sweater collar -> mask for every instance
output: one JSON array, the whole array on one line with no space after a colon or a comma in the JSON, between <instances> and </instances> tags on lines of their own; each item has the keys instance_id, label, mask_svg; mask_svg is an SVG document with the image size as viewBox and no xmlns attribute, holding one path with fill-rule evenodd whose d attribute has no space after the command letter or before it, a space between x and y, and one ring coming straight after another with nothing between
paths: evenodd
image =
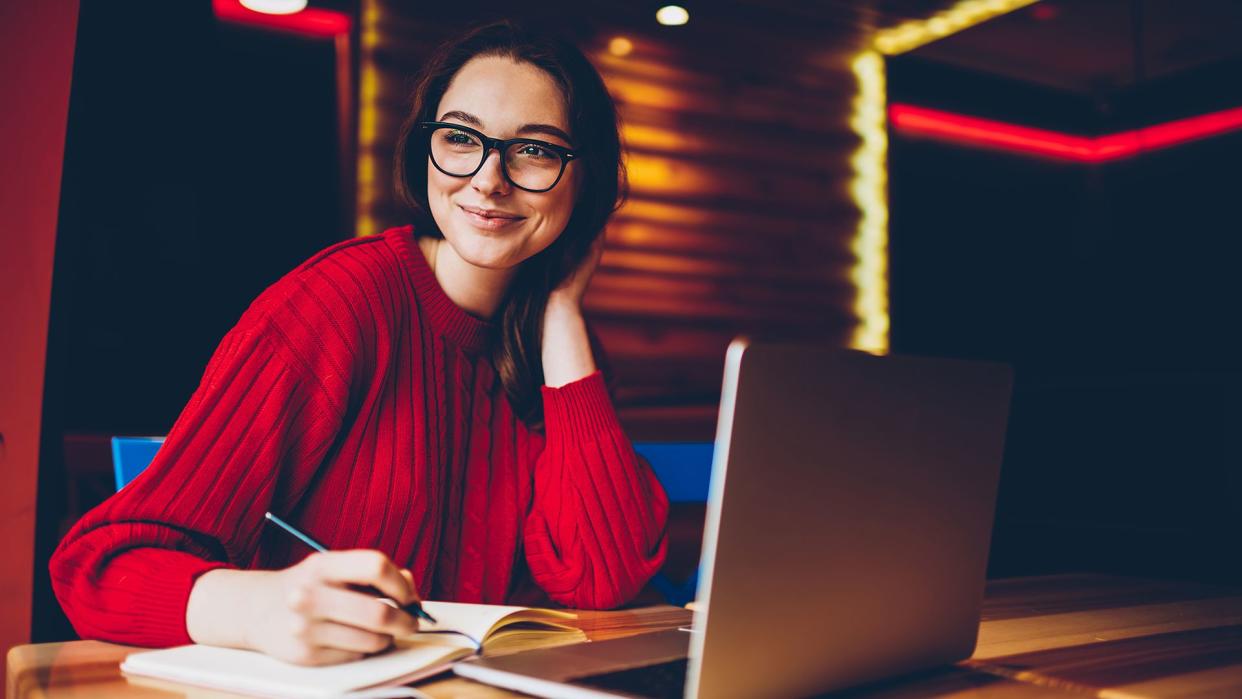
<instances>
[{"instance_id":1,"label":"sweater collar","mask_svg":"<svg viewBox=\"0 0 1242 699\"><path fill-rule=\"evenodd\" d=\"M478 353L487 346L492 324L467 313L452 302L438 282L413 234L413 225L390 229L383 234L394 243L395 248L406 258L413 280L418 303L436 332L459 346L468 353Z\"/></svg>"}]
</instances>

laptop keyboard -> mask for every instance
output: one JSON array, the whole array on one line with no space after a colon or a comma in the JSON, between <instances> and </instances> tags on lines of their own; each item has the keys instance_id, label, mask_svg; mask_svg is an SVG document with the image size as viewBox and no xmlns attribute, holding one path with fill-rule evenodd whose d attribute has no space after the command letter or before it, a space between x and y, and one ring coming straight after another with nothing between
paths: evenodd
<instances>
[{"instance_id":1,"label":"laptop keyboard","mask_svg":"<svg viewBox=\"0 0 1242 699\"><path fill-rule=\"evenodd\" d=\"M682 658L670 662L573 679L573 683L600 689L656 699L680 699L684 696L688 659Z\"/></svg>"}]
</instances>

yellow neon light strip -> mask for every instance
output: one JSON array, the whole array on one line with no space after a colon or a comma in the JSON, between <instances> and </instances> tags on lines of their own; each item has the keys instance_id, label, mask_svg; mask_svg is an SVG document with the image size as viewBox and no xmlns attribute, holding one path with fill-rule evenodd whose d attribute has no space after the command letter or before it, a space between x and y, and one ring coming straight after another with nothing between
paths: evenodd
<instances>
[{"instance_id":1,"label":"yellow neon light strip","mask_svg":"<svg viewBox=\"0 0 1242 699\"><path fill-rule=\"evenodd\" d=\"M853 104L854 111L850 121L851 128L862 138L862 144L851 158L854 175L849 192L862 213L852 246L857 261L850 276L857 290L855 311L859 321L851 345L858 349L881 353L889 349L888 274L888 222L886 158L887 154L885 66L883 57L877 51L864 51L855 58L852 67L860 87Z\"/></svg>"},{"instance_id":2,"label":"yellow neon light strip","mask_svg":"<svg viewBox=\"0 0 1242 699\"><path fill-rule=\"evenodd\" d=\"M1038 0L963 0L955 5L924 20L912 20L892 28L879 31L874 38L874 48L886 55L894 55L907 52L1003 14L1034 4Z\"/></svg>"},{"instance_id":3,"label":"yellow neon light strip","mask_svg":"<svg viewBox=\"0 0 1242 699\"><path fill-rule=\"evenodd\" d=\"M850 186L850 193L861 214L852 247L857 259L850 276L857 289L855 311L858 321L851 343L851 347L876 353L886 353L890 346L890 325L888 279L888 238L886 86L883 56L900 54L1011 11L1033 4L1038 0L964 0L926 20L914 20L876 33L873 38L873 49L864 50L855 57L852 67L859 84L850 125L863 143L851 159L854 173Z\"/></svg>"},{"instance_id":4,"label":"yellow neon light strip","mask_svg":"<svg viewBox=\"0 0 1242 699\"><path fill-rule=\"evenodd\" d=\"M379 109L379 77L374 58L374 53L379 43L379 4L377 0L365 0L362 4L360 34L360 56L357 171L356 176L356 217L355 232L357 236L371 235L379 232L374 210L379 185L376 154L377 128Z\"/></svg>"}]
</instances>

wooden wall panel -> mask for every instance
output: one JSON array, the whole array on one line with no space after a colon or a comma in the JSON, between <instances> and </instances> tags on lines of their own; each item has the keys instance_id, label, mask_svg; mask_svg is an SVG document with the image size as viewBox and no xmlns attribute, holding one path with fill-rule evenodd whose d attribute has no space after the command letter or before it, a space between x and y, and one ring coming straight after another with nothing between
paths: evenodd
<instances>
[{"instance_id":1,"label":"wooden wall panel","mask_svg":"<svg viewBox=\"0 0 1242 699\"><path fill-rule=\"evenodd\" d=\"M721 2L700 7L685 28L660 28L645 5L591 1L544 3L521 11L524 20L549 24L577 41L600 71L618 105L627 146L631 196L609 225L607 249L585 304L616 371L622 415L648 424L666 414L713 425L725 347L738 334L810 338L845 344L854 326L851 245L859 214L848 196L849 158L859 144L847 122L856 84L848 62L877 22L887 26L934 9L928 3L843 1L830 3ZM467 26L450 11L395 0L365 0L363 16L362 69L364 113L368 108L365 84L373 71L374 141L359 154L377 170L372 189L360 192L360 209L372 232L407 221L392 200L390 170L395 131L405 113L412 75L437 43ZM470 22L504 15L511 7L472 2ZM619 35L629 39L634 49L624 57L609 53L608 42Z\"/></svg>"}]
</instances>

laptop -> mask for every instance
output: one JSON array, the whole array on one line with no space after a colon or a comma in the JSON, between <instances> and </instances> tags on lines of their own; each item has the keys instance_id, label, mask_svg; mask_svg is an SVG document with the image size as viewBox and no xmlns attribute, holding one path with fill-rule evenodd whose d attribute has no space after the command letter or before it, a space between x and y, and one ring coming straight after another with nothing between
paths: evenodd
<instances>
[{"instance_id":1,"label":"laptop","mask_svg":"<svg viewBox=\"0 0 1242 699\"><path fill-rule=\"evenodd\" d=\"M651 697L798 697L842 689L969 658L975 646L1011 391L1011 371L1004 365L960 360L876 355L812 345L751 342L739 338L728 348L709 495L696 608L691 628L467 661L453 666L457 675L533 695L554 698Z\"/></svg>"}]
</instances>

